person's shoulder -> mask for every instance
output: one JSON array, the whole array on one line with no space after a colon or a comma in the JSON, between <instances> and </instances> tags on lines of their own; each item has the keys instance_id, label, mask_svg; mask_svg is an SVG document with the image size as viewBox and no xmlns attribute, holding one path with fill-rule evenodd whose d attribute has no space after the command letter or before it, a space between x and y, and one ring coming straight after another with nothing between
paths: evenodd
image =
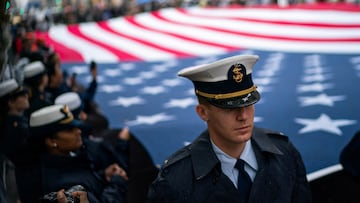
<instances>
[{"instance_id":1,"label":"person's shoulder","mask_svg":"<svg viewBox=\"0 0 360 203\"><path fill-rule=\"evenodd\" d=\"M270 138L275 140L289 141L289 140L288 136L283 133L282 132L270 129L264 128L255 127L254 130L255 134L258 135L262 136L266 136Z\"/></svg>"},{"instance_id":2,"label":"person's shoulder","mask_svg":"<svg viewBox=\"0 0 360 203\"><path fill-rule=\"evenodd\" d=\"M189 157L190 157L190 149L191 149L189 145L178 150L166 159L163 163L163 167L161 167L165 169L173 165L175 165L181 161Z\"/></svg>"},{"instance_id":3,"label":"person's shoulder","mask_svg":"<svg viewBox=\"0 0 360 203\"><path fill-rule=\"evenodd\" d=\"M284 154L288 155L296 153L298 153L296 148L291 141L288 136L281 132L269 129L260 128L256 128L255 130L254 128L254 134L253 139L258 145L262 150L270 152L276 154Z\"/></svg>"}]
</instances>

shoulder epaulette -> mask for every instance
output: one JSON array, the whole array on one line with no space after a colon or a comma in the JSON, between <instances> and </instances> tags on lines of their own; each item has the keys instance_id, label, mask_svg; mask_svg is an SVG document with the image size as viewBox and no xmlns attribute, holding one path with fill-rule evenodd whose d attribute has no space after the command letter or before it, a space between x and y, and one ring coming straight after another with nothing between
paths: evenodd
<instances>
[{"instance_id":1,"label":"shoulder epaulette","mask_svg":"<svg viewBox=\"0 0 360 203\"><path fill-rule=\"evenodd\" d=\"M163 164L163 168L165 168L177 162L190 155L190 148L191 147L187 146L177 151L167 159L165 160Z\"/></svg>"},{"instance_id":2,"label":"shoulder epaulette","mask_svg":"<svg viewBox=\"0 0 360 203\"><path fill-rule=\"evenodd\" d=\"M254 128L255 131L263 133L268 135L272 137L279 137L277 138L288 140L288 136L281 132L272 130L271 129L259 128L255 127L257 128Z\"/></svg>"}]
</instances>

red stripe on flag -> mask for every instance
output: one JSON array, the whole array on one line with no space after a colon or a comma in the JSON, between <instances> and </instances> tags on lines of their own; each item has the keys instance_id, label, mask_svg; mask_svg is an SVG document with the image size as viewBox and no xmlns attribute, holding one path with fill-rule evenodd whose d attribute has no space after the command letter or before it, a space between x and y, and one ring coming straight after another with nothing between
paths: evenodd
<instances>
[{"instance_id":1,"label":"red stripe on flag","mask_svg":"<svg viewBox=\"0 0 360 203\"><path fill-rule=\"evenodd\" d=\"M118 49L101 42L93 39L85 35L80 31L79 26L80 25L72 25L67 27L68 30L75 35L91 43L101 47L111 52L115 55L117 56L119 61L140 61L141 59L133 55Z\"/></svg>"},{"instance_id":2,"label":"red stripe on flag","mask_svg":"<svg viewBox=\"0 0 360 203\"><path fill-rule=\"evenodd\" d=\"M144 46L149 46L153 48L161 50L176 55L176 57L182 58L187 57L191 57L192 55L172 49L168 47L161 46L157 44L151 42L138 38L122 33L119 32L111 28L106 21L102 22L99 22L98 25L103 29L107 31L117 35L128 39L146 45Z\"/></svg>"},{"instance_id":3,"label":"red stripe on flag","mask_svg":"<svg viewBox=\"0 0 360 203\"><path fill-rule=\"evenodd\" d=\"M154 28L138 23L134 17L127 17L126 20L128 20L130 24L131 23L139 27L150 30L154 30L154 31L172 36L178 38L195 43L198 43L213 46L220 48L226 49L227 51L231 51L238 50L241 48L234 46L229 46L222 44L196 39L181 35L165 31ZM154 12L151 13L151 14L160 20L162 20L166 21L166 19L160 18L158 12L156 11Z\"/></svg>"},{"instance_id":4,"label":"red stripe on flag","mask_svg":"<svg viewBox=\"0 0 360 203\"><path fill-rule=\"evenodd\" d=\"M256 38L269 39L276 40L297 41L318 42L360 42L360 37L358 38L327 38L323 37L319 38L308 38L302 37L304 38L296 37L287 37L283 36L267 35L256 34L249 32L244 32L228 30L215 27L205 26L194 25L190 23L188 23L178 22L167 18L163 16L158 12L154 12L153 15L162 20L174 24L184 25L192 27L202 28L215 31L226 33L239 35ZM182 11L187 13L185 14L189 14L185 11ZM184 9L180 9L178 10L182 10Z\"/></svg>"},{"instance_id":5,"label":"red stripe on flag","mask_svg":"<svg viewBox=\"0 0 360 203\"><path fill-rule=\"evenodd\" d=\"M49 36L48 32L44 33L37 32L36 34L37 38L44 39L46 43L47 44L52 48L53 48L56 53L58 53L59 56L62 62L83 62L84 60L84 59L80 53L75 50L68 47L62 44L55 41L51 38Z\"/></svg>"},{"instance_id":6,"label":"red stripe on flag","mask_svg":"<svg viewBox=\"0 0 360 203\"><path fill-rule=\"evenodd\" d=\"M355 3L339 2L315 2L313 3L308 3L290 4L287 6L283 6L283 7L276 4L253 5L249 6L235 5L230 5L228 8L239 10L237 9L241 8L250 9L254 8L259 9L259 8L278 10L281 12L281 10L292 10L296 9L311 10L315 10L313 11L319 10L324 11L328 10L335 11L356 12L360 12L360 7L359 5ZM216 9L220 7L218 7L205 7L202 9Z\"/></svg>"},{"instance_id":7,"label":"red stripe on flag","mask_svg":"<svg viewBox=\"0 0 360 203\"><path fill-rule=\"evenodd\" d=\"M313 22L309 23L298 21L300 22L295 22L287 20L270 20L262 18L263 19L258 19L242 17L230 17L212 16L197 14L195 14L183 8L177 8L177 11L186 15L189 16L199 17L204 18L219 19L223 19L238 20L243 21L252 22L276 25L276 24L281 25L290 25L303 26L310 27L308 26L314 27L335 28L360 28L360 24L358 23L337 24L335 23L319 23ZM359 13L360 11L360 6L359 8ZM231 8L226 8L229 9ZM317 11L312 11L315 12Z\"/></svg>"}]
</instances>

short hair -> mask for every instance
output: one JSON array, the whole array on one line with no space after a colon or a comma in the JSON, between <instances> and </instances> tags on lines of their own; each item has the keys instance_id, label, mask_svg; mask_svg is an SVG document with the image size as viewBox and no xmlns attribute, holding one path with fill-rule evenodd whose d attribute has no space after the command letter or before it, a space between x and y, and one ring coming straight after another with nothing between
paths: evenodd
<instances>
[{"instance_id":1,"label":"short hair","mask_svg":"<svg viewBox=\"0 0 360 203\"><path fill-rule=\"evenodd\" d=\"M91 61L90 64L90 70L92 70L96 68L97 67L97 63L95 61Z\"/></svg>"}]
</instances>

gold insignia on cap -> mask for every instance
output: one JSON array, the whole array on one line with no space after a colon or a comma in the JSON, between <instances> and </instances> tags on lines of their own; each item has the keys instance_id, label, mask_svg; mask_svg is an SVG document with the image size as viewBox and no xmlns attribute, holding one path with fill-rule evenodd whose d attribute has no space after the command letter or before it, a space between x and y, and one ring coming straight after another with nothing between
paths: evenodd
<instances>
[{"instance_id":1,"label":"gold insignia on cap","mask_svg":"<svg viewBox=\"0 0 360 203\"><path fill-rule=\"evenodd\" d=\"M70 122L74 120L73 116L68 106L69 105L65 105L62 109L59 110L64 114L65 118L61 121L60 122L61 124L65 124Z\"/></svg>"},{"instance_id":2,"label":"gold insignia on cap","mask_svg":"<svg viewBox=\"0 0 360 203\"><path fill-rule=\"evenodd\" d=\"M232 71L234 75L233 76L234 81L238 83L242 82L243 77L242 68L240 64L236 64L233 66L235 66Z\"/></svg>"}]
</instances>

